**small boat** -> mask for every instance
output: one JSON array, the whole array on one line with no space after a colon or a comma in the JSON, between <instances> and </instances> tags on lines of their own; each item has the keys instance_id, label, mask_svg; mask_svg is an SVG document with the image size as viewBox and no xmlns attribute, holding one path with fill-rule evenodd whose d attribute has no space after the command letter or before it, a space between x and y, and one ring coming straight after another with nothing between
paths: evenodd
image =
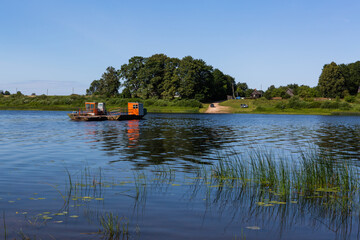
<instances>
[{"instance_id":1,"label":"small boat","mask_svg":"<svg viewBox=\"0 0 360 240\"><path fill-rule=\"evenodd\" d=\"M71 120L80 121L99 121L112 120L114 121L119 120L123 120L142 119L147 113L146 107L144 109L142 103L133 102L129 102L127 108L120 108L110 111L106 111L105 103L89 102L85 102L85 110L80 109L68 114Z\"/></svg>"}]
</instances>

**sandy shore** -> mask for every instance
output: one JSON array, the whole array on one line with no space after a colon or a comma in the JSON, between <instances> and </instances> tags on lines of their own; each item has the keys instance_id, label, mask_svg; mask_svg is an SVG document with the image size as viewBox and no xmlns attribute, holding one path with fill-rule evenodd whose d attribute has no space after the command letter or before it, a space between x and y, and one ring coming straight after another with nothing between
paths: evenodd
<instances>
[{"instance_id":1,"label":"sandy shore","mask_svg":"<svg viewBox=\"0 0 360 240\"><path fill-rule=\"evenodd\" d=\"M214 107L210 107L210 104L207 110L206 109L205 113L230 113L231 111L230 112L230 107L224 106L220 106L218 102L214 103L211 104L214 104Z\"/></svg>"}]
</instances>

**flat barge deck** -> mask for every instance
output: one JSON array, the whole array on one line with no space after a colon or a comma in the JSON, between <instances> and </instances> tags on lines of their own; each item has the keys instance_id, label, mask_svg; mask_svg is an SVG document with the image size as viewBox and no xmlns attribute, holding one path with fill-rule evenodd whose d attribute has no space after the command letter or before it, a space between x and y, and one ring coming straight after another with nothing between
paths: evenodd
<instances>
[{"instance_id":1,"label":"flat barge deck","mask_svg":"<svg viewBox=\"0 0 360 240\"><path fill-rule=\"evenodd\" d=\"M68 114L71 120L78 121L104 121L108 120L113 121L128 120L137 119L141 119L145 116L147 112L142 103L138 103L128 102L128 109L118 109L108 112L105 107L105 103L87 102L85 104L85 110L78 110Z\"/></svg>"}]
</instances>

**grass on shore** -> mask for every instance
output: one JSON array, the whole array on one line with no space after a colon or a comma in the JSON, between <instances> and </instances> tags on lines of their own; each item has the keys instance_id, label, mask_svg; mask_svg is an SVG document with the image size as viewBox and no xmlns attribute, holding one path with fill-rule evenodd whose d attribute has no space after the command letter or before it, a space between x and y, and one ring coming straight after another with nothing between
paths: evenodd
<instances>
[{"instance_id":1,"label":"grass on shore","mask_svg":"<svg viewBox=\"0 0 360 240\"><path fill-rule=\"evenodd\" d=\"M322 101L306 100L302 100L298 98L291 99L277 100L269 100L262 98L260 99L252 99L230 100L220 103L220 105L225 106L231 107L231 113L249 113L272 114L294 114L317 115L360 115L360 101L352 103L345 102L344 100L332 100ZM247 104L249 108L241 108L241 104Z\"/></svg>"},{"instance_id":2,"label":"grass on shore","mask_svg":"<svg viewBox=\"0 0 360 240\"><path fill-rule=\"evenodd\" d=\"M126 107L128 102L142 102L149 113L204 113L209 106L209 103L201 103L195 100L177 99L173 100L151 99L146 100L133 98L129 99L113 97L111 98L96 96L71 95L69 96L48 96L44 95L38 96L28 96L16 95L4 96L0 94L0 110L49 110L70 111L77 110L84 107L84 102L105 102L108 109L112 109L120 107ZM337 100L315 101L312 99L303 100L297 97L292 97L294 98L281 100L253 99L229 100L220 103L220 106L229 106L229 113L249 113L272 114L298 114L321 115L360 115L360 99L356 98L355 102L351 103L339 99ZM249 108L241 108L241 104L247 104Z\"/></svg>"},{"instance_id":3,"label":"grass on shore","mask_svg":"<svg viewBox=\"0 0 360 240\"><path fill-rule=\"evenodd\" d=\"M114 97L110 98L97 96L82 96L78 95L62 96L48 96L44 95L38 96L11 95L7 96L0 95L0 110L48 110L71 111L77 110L84 107L85 102L105 102L108 109L112 109L122 107L127 107L127 102L139 102L143 103L145 108L147 108L148 112L159 113L199 113L199 110L204 106L198 101L185 99L181 100L177 99L173 100L149 99L144 100L135 98L127 99Z\"/></svg>"}]
</instances>

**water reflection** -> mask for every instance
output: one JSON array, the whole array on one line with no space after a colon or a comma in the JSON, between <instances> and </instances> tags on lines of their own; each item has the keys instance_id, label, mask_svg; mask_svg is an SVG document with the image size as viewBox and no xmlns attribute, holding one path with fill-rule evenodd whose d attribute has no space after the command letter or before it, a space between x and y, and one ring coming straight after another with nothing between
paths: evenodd
<instances>
[{"instance_id":1,"label":"water reflection","mask_svg":"<svg viewBox=\"0 0 360 240\"><path fill-rule=\"evenodd\" d=\"M156 123L152 120L134 120L118 122L110 122L101 126L101 128L97 127L96 131L86 131L87 137L95 139L90 142L100 142L100 144L95 144L94 146L106 152L108 156L117 157L109 162L128 161L133 162L136 167L142 167L166 163L170 164L171 162L181 160L182 168L189 169L193 169L193 163L200 164L208 164L212 155L222 147L225 138L229 137L232 133L232 128L224 128L222 132L217 132L214 128L201 125L192 119L188 119L188 124L184 124L184 119L181 120L180 124L174 123L165 118Z\"/></svg>"},{"instance_id":2,"label":"water reflection","mask_svg":"<svg viewBox=\"0 0 360 240\"><path fill-rule=\"evenodd\" d=\"M137 146L138 144L138 140L140 136L139 121L141 120L131 120L127 122L127 133L129 144L128 143L128 148L132 148Z\"/></svg>"},{"instance_id":3,"label":"water reflection","mask_svg":"<svg viewBox=\"0 0 360 240\"><path fill-rule=\"evenodd\" d=\"M310 147L317 147L326 154L337 155L339 159L344 158L360 161L360 126L355 119L337 118L325 118L318 116L260 116L226 115L217 117L200 115L150 115L147 120L136 120L116 122L86 123L85 133L89 144L90 142L93 148L103 150L109 158L108 162L130 161L139 169L150 165L165 164L177 165L185 170L193 168L199 164L208 164L217 160L217 152L233 152L244 153L259 146L274 150L281 151L285 154L299 154Z\"/></svg>"},{"instance_id":4,"label":"water reflection","mask_svg":"<svg viewBox=\"0 0 360 240\"><path fill-rule=\"evenodd\" d=\"M335 124L331 122L324 122L315 133L315 142L324 153L325 153L343 158L360 161L360 125Z\"/></svg>"}]
</instances>

